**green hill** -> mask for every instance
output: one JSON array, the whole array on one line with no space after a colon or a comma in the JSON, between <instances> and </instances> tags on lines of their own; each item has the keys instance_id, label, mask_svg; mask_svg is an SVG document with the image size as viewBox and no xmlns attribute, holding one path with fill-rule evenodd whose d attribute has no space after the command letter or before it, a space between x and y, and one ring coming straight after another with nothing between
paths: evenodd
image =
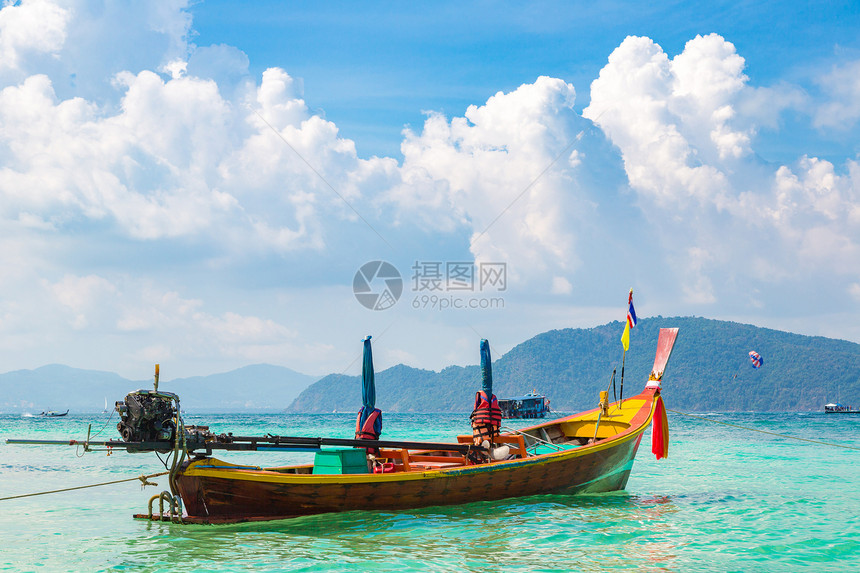
<instances>
[{"instance_id":1,"label":"green hill","mask_svg":"<svg viewBox=\"0 0 860 573\"><path fill-rule=\"evenodd\" d=\"M115 401L123 399L127 393L140 388L152 389L152 380L132 381L110 372L78 369L62 365L50 365L31 370L19 370L0 374L0 412L26 412L35 413L50 409L62 411L70 409L72 413L89 413L100 412L106 407L113 412ZM186 378L170 379L163 377L160 383L160 390L178 393L182 399L182 407L190 412L245 411L280 411L298 396L301 390L320 378L296 372L284 367L262 364L257 364L218 374Z\"/></svg>"},{"instance_id":2,"label":"green hill","mask_svg":"<svg viewBox=\"0 0 860 573\"><path fill-rule=\"evenodd\" d=\"M641 319L631 334L631 342L625 365L624 396L632 396L642 389L653 364L658 332L661 327L680 327L679 337L662 383L668 407L688 411L821 411L827 400L860 405L860 345L846 341L806 336L744 324L693 317L655 318ZM498 397L520 395L534 389L550 397L553 410L569 412L595 407L599 390L606 390L613 368L617 368L616 380L620 382L622 348L619 340L624 323L615 322L589 329L569 329L548 331L520 344L493 363L494 391ZM415 369L401 365L376 373L377 405L384 411L471 411L475 391L480 389L480 368L476 366L450 367L438 372ZM361 403L360 377L329 375L304 390L287 409L294 412L357 411ZM765 362L761 369L752 369L748 356L750 349L761 353ZM478 343L475 339L475 357L478 362Z\"/></svg>"}]
</instances>

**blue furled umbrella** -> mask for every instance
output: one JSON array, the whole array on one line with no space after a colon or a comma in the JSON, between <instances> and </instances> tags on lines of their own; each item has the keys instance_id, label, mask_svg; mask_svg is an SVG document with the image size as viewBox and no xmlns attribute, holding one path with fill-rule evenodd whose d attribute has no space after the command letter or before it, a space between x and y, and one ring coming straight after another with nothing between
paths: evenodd
<instances>
[{"instance_id":1,"label":"blue furled umbrella","mask_svg":"<svg viewBox=\"0 0 860 573\"><path fill-rule=\"evenodd\" d=\"M362 426L373 411L375 407L375 398L376 400L374 371L372 358L371 339L370 335L364 341L363 353L362 376L362 394L363 406L361 412L361 418L360 425Z\"/></svg>"},{"instance_id":2,"label":"blue furled umbrella","mask_svg":"<svg viewBox=\"0 0 860 573\"><path fill-rule=\"evenodd\" d=\"M481 364L482 380L482 389L489 400L492 396L492 371L490 349L488 341L486 339L482 339L480 343Z\"/></svg>"}]
</instances>

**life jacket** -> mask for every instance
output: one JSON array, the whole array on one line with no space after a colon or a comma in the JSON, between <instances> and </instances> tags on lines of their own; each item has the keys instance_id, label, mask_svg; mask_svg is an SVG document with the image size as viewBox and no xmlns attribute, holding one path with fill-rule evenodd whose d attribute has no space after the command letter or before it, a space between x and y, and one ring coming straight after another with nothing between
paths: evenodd
<instances>
[{"instance_id":1,"label":"life jacket","mask_svg":"<svg viewBox=\"0 0 860 573\"><path fill-rule=\"evenodd\" d=\"M362 426L361 424L362 408L358 413L356 421L355 439L366 439L377 440L381 432L381 419L377 424L377 420L381 417L381 410L374 408Z\"/></svg>"},{"instance_id":2,"label":"life jacket","mask_svg":"<svg viewBox=\"0 0 860 573\"><path fill-rule=\"evenodd\" d=\"M472 422L473 442L476 445L480 445L485 441L493 442L498 432L498 428L489 424L476 423Z\"/></svg>"},{"instance_id":3,"label":"life jacket","mask_svg":"<svg viewBox=\"0 0 860 573\"><path fill-rule=\"evenodd\" d=\"M486 440L492 443L500 428L502 415L496 396L493 394L489 400L483 390L476 393L475 407L470 417L473 433L473 441L478 446Z\"/></svg>"},{"instance_id":4,"label":"life jacket","mask_svg":"<svg viewBox=\"0 0 860 573\"><path fill-rule=\"evenodd\" d=\"M496 397L493 393L489 399L484 391L480 391L476 393L475 406L470 418L471 418L473 427L477 425L489 425L499 429L501 424L502 414Z\"/></svg>"},{"instance_id":5,"label":"life jacket","mask_svg":"<svg viewBox=\"0 0 860 573\"><path fill-rule=\"evenodd\" d=\"M359 439L378 440L382 429L381 410L374 408L368 416L363 425L361 423L362 414L364 409L359 410L356 421L355 439ZM366 448L367 452L375 455L379 453L378 448Z\"/></svg>"}]
</instances>

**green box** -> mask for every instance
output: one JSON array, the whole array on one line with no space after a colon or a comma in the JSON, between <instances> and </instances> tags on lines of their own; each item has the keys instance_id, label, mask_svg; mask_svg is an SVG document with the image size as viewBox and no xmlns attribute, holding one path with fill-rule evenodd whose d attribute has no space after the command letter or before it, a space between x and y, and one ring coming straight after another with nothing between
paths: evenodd
<instances>
[{"instance_id":1,"label":"green box","mask_svg":"<svg viewBox=\"0 0 860 573\"><path fill-rule=\"evenodd\" d=\"M368 472L366 452L365 449L347 448L332 449L320 450L315 454L313 474L355 474Z\"/></svg>"}]
</instances>

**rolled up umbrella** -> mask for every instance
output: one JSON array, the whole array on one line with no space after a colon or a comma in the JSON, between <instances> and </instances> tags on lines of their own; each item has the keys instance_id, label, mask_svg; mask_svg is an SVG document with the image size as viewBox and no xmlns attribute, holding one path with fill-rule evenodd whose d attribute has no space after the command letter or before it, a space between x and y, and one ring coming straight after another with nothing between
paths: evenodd
<instances>
[{"instance_id":1,"label":"rolled up umbrella","mask_svg":"<svg viewBox=\"0 0 860 573\"><path fill-rule=\"evenodd\" d=\"M482 389L489 400L493 396L492 388L493 384L491 359L489 343L486 339L482 339L480 343L481 364L482 380Z\"/></svg>"},{"instance_id":2,"label":"rolled up umbrella","mask_svg":"<svg viewBox=\"0 0 860 573\"><path fill-rule=\"evenodd\" d=\"M374 409L376 396L375 389L374 367L373 366L371 342L371 335L364 339L362 371L362 397L363 405L361 415L360 425L363 426L365 422Z\"/></svg>"}]
</instances>

